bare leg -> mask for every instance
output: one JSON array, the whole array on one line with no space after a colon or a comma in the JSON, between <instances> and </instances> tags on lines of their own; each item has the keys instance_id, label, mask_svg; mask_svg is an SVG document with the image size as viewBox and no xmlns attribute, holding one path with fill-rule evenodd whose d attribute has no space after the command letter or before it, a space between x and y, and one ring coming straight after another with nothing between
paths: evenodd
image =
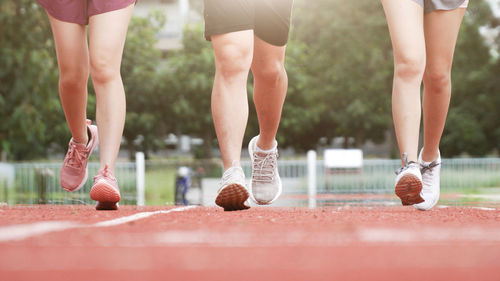
<instances>
[{"instance_id":1,"label":"bare leg","mask_svg":"<svg viewBox=\"0 0 500 281\"><path fill-rule=\"evenodd\" d=\"M90 54L91 76L96 93L97 101L97 112L96 116L98 125L100 142L100 166L101 170L108 163L110 171L114 171L115 162L118 154L122 137L125 120L125 112L126 108L124 88L121 77L120 70L121 60L129 22L134 8L134 3L126 8L98 15L92 16L89 21L89 42Z\"/></svg>"},{"instance_id":2,"label":"bare leg","mask_svg":"<svg viewBox=\"0 0 500 281\"><path fill-rule=\"evenodd\" d=\"M259 121L260 135L257 145L262 149L267 150L273 148L276 135L280 121L282 109L286 94L288 84L288 80L284 65L286 46L274 46L255 36L254 39L254 55L251 69L254 77L254 100Z\"/></svg>"},{"instance_id":3,"label":"bare leg","mask_svg":"<svg viewBox=\"0 0 500 281\"><path fill-rule=\"evenodd\" d=\"M451 71L454 52L459 30L465 11L463 8L449 11L438 11L426 14L424 20L427 56L427 63L423 79L424 83L424 96L423 100L424 124L424 148L422 156L424 161L429 162L437 159L439 146L440 141L444 127L450 101L451 93Z\"/></svg>"},{"instance_id":4,"label":"bare leg","mask_svg":"<svg viewBox=\"0 0 500 281\"><path fill-rule=\"evenodd\" d=\"M247 84L248 75L251 64L253 52L253 30L246 30L244 31L235 32L219 35L215 35L211 37L215 55L216 72L212 94L212 113L217 136L225 170L229 168L233 165L239 165L244 133L248 117Z\"/></svg>"},{"instance_id":5,"label":"bare leg","mask_svg":"<svg viewBox=\"0 0 500 281\"><path fill-rule=\"evenodd\" d=\"M88 140L86 120L87 88L87 84L89 73L89 58L86 35L86 26L60 21L54 18L48 14L54 38L57 56L59 72L59 92L60 98L67 122L74 140L79 143L87 144Z\"/></svg>"},{"instance_id":6,"label":"bare leg","mask_svg":"<svg viewBox=\"0 0 500 281\"><path fill-rule=\"evenodd\" d=\"M407 0L384 0L382 1L390 31L394 53L394 61L395 69L392 100L392 107L394 122L399 148L401 153L407 152L409 161L417 161L418 140L421 114L420 97L420 88L425 67L425 43L423 25L423 8L413 1Z\"/></svg>"}]
</instances>

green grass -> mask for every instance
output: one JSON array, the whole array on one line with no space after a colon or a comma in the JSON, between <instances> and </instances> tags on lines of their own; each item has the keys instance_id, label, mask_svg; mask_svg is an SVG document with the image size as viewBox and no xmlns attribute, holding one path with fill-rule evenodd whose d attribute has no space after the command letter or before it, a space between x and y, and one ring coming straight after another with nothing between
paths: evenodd
<instances>
[{"instance_id":1,"label":"green grass","mask_svg":"<svg viewBox=\"0 0 500 281\"><path fill-rule=\"evenodd\" d=\"M146 205L174 205L175 182L176 170L173 168L162 168L160 169L147 169L145 174L146 180Z\"/></svg>"}]
</instances>

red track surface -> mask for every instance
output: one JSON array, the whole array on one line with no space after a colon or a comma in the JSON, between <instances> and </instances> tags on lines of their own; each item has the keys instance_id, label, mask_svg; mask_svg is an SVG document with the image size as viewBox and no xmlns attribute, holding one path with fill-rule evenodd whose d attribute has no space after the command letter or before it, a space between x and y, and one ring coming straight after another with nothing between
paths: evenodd
<instances>
[{"instance_id":1,"label":"red track surface","mask_svg":"<svg viewBox=\"0 0 500 281\"><path fill-rule=\"evenodd\" d=\"M500 280L500 210L486 210L453 207L422 212L410 207L341 208L333 207L313 210L298 208L255 208L239 212L224 212L218 208L196 208L178 212L162 213L116 226L94 227L95 223L138 213L169 209L157 207L151 208L121 207L119 211L98 212L91 206L0 206L0 237L5 227L44 221L64 221L79 222L78 227L34 236L21 240L0 242L0 280L147 280Z\"/></svg>"}]
</instances>

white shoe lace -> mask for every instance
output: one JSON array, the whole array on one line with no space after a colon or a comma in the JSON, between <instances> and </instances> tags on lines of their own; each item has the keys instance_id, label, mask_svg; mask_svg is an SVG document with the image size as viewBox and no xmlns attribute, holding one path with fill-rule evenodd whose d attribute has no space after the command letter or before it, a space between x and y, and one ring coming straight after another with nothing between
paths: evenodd
<instances>
[{"instance_id":1,"label":"white shoe lace","mask_svg":"<svg viewBox=\"0 0 500 281\"><path fill-rule=\"evenodd\" d=\"M259 153L254 153L253 170L252 178L253 182L272 182L275 177L275 171L277 164L278 153L279 152L275 151L264 155L260 155Z\"/></svg>"},{"instance_id":2,"label":"white shoe lace","mask_svg":"<svg viewBox=\"0 0 500 281\"><path fill-rule=\"evenodd\" d=\"M418 164L416 162L412 161L408 162L407 152L406 154L406 152L402 154L403 158L404 166L401 167L395 171L396 175L398 175L405 171L406 170L416 166L418 166Z\"/></svg>"},{"instance_id":3,"label":"white shoe lace","mask_svg":"<svg viewBox=\"0 0 500 281\"><path fill-rule=\"evenodd\" d=\"M436 161L434 161L427 165L420 164L421 168L421 173L423 176L423 178L422 179L425 185L430 186L434 183L432 183L432 179L434 176L434 167L435 167L441 164L440 163Z\"/></svg>"}]
</instances>

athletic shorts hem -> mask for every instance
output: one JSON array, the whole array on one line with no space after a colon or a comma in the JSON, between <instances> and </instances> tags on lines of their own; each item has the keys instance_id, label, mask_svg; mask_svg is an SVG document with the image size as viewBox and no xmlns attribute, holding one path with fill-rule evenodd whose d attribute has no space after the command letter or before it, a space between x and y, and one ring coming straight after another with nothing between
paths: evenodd
<instances>
[{"instance_id":1,"label":"athletic shorts hem","mask_svg":"<svg viewBox=\"0 0 500 281\"><path fill-rule=\"evenodd\" d=\"M205 32L205 38L207 41L211 41L211 36L216 35L224 34L228 33L241 31L248 30L254 30L255 27L254 24L245 24L241 25L225 26L216 27L211 29L207 29Z\"/></svg>"},{"instance_id":2,"label":"athletic shorts hem","mask_svg":"<svg viewBox=\"0 0 500 281\"><path fill-rule=\"evenodd\" d=\"M461 6L467 1L465 0L463 0L458 3L454 5L449 7L435 8L430 5L424 5L424 0L413 0L414 2L418 4L424 8L424 13L428 14L429 13L436 11L449 11L457 9L462 7Z\"/></svg>"},{"instance_id":3,"label":"athletic shorts hem","mask_svg":"<svg viewBox=\"0 0 500 281\"><path fill-rule=\"evenodd\" d=\"M116 6L118 7L113 7L113 8L108 10L108 9L94 13L89 13L88 18L89 16L89 18L93 16L102 14L110 12L119 10L124 9L132 5L132 4L136 5L135 4L137 0L132 0L128 2L127 2L122 5Z\"/></svg>"},{"instance_id":4,"label":"athletic shorts hem","mask_svg":"<svg viewBox=\"0 0 500 281\"><path fill-rule=\"evenodd\" d=\"M106 13L123 9L137 2L137 0L132 0L121 5L116 6L110 9L105 9L100 11L96 13L92 13L88 14L86 19L81 17L80 15L76 18L63 13L62 14L55 12L57 11L45 3L45 1L41 1L37 0L37 1L46 11L49 15L56 19L60 21L82 25L88 25L90 17L97 15Z\"/></svg>"},{"instance_id":5,"label":"athletic shorts hem","mask_svg":"<svg viewBox=\"0 0 500 281\"><path fill-rule=\"evenodd\" d=\"M61 15L56 13L49 7L43 2L39 1L37 1L46 11L50 16L60 21L82 25L87 25L88 23L88 21L84 21L77 19L69 17L66 15Z\"/></svg>"}]
</instances>

